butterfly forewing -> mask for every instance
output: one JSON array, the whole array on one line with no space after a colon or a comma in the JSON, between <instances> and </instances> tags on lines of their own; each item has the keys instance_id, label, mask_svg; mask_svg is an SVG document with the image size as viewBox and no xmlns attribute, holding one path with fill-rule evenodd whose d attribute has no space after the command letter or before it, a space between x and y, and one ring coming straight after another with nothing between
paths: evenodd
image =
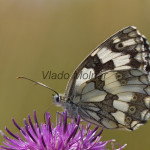
<instances>
[{"instance_id":1,"label":"butterfly forewing","mask_svg":"<svg viewBox=\"0 0 150 150\"><path fill-rule=\"evenodd\" d=\"M87 75L92 74L91 78L94 78L106 72L110 71L119 70L138 69L144 71L146 74L149 69L148 61L147 60L149 57L149 46L147 41L144 36L142 36L136 28L132 26L130 26L118 32L100 45L80 64L75 71L70 79L70 80L66 89L65 97L72 97L75 93L76 88L88 80L90 79L88 78L84 78L84 76L82 75L89 74Z\"/></svg>"},{"instance_id":2,"label":"butterfly forewing","mask_svg":"<svg viewBox=\"0 0 150 150\"><path fill-rule=\"evenodd\" d=\"M71 117L75 117L71 114L79 114L83 120L90 122L109 129L119 128L123 128L131 130L135 130L136 129L147 121L150 116L150 94L149 77L148 77L150 68L149 65L149 49L150 51L149 45L145 37L139 33L139 31L135 27L131 26L118 32L112 36L96 48L78 67L74 72L68 83L66 90L65 96L66 102L66 107ZM84 78L84 74L89 75L88 78Z\"/></svg>"}]
</instances>

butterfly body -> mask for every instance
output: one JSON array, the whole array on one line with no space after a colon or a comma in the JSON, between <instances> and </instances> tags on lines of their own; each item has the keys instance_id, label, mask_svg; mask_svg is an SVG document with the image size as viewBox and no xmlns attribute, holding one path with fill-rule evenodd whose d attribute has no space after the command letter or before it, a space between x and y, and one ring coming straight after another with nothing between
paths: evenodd
<instances>
[{"instance_id":1,"label":"butterfly body","mask_svg":"<svg viewBox=\"0 0 150 150\"><path fill-rule=\"evenodd\" d=\"M77 68L74 72L69 81L67 86L66 91L64 96L54 96L54 101L68 111L69 116L76 119L78 115L84 120L103 127L110 129L123 129L134 130L145 123L150 116L150 92L149 73L150 69L149 64L149 54L150 50L149 45L145 37L139 33L139 31L134 26L130 26L124 29L123 29L112 36L96 48ZM91 78L86 78L80 75L88 75L92 74Z\"/></svg>"}]
</instances>

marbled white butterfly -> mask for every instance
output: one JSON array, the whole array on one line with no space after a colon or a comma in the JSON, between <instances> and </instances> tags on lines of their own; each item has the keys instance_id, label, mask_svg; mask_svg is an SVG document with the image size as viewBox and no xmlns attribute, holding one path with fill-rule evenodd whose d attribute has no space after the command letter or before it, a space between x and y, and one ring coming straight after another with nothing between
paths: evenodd
<instances>
[{"instance_id":1,"label":"marbled white butterfly","mask_svg":"<svg viewBox=\"0 0 150 150\"><path fill-rule=\"evenodd\" d=\"M144 36L140 34L138 30L134 26L130 26L126 28L121 30L109 38L95 49L77 68L72 75L67 86L66 90L65 95L61 95L53 90L56 94L53 98L55 103L60 106L66 109L70 117L76 119L78 115L85 121L110 129L123 129L134 130L145 123L150 116L150 90L149 77L148 79L150 68L149 64L150 62L149 55L150 48L148 42ZM91 79L79 78L81 72L87 74L91 73L95 75Z\"/></svg>"}]
</instances>

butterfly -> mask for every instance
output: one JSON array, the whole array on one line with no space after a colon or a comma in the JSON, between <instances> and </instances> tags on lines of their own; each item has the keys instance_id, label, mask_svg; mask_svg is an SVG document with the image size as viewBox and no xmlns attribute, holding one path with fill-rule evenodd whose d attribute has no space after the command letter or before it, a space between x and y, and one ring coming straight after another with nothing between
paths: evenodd
<instances>
[{"instance_id":1,"label":"butterfly","mask_svg":"<svg viewBox=\"0 0 150 150\"><path fill-rule=\"evenodd\" d=\"M82 120L86 121L99 126L109 129L122 129L133 130L137 129L141 125L145 124L150 116L150 82L149 78L150 64L150 49L149 44L145 37L133 26L129 26L119 31L113 35L93 50L77 68L72 75L69 81L64 95L60 95L54 90L50 88L52 90L57 94L53 96L54 103L58 106L60 106L67 110L68 116L77 120L78 114ZM86 74L88 75L92 73L94 75L90 78L84 78L80 75Z\"/></svg>"}]
</instances>

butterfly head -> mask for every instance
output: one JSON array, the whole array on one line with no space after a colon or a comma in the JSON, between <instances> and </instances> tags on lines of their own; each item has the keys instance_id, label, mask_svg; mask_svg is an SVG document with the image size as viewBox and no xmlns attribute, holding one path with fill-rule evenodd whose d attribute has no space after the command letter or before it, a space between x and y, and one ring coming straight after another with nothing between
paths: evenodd
<instances>
[{"instance_id":1,"label":"butterfly head","mask_svg":"<svg viewBox=\"0 0 150 150\"><path fill-rule=\"evenodd\" d=\"M63 103L63 96L60 94L55 94L57 95L52 95L53 97L53 102L54 102L57 107L58 105L58 107L63 105L64 101Z\"/></svg>"}]
</instances>

